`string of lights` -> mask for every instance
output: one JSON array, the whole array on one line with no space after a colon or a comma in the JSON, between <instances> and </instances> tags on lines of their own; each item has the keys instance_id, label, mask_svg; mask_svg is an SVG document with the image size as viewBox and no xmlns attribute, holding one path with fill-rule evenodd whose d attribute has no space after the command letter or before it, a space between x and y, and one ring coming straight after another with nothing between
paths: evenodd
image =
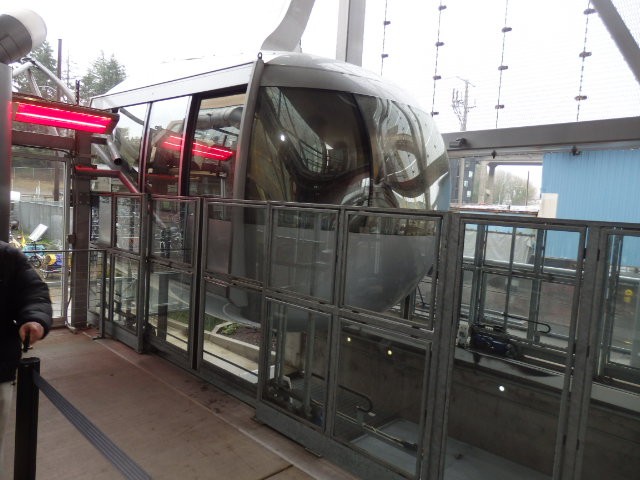
<instances>
[{"instance_id":1,"label":"string of lights","mask_svg":"<svg viewBox=\"0 0 640 480\"><path fill-rule=\"evenodd\" d=\"M434 116L439 114L439 112L435 110L435 105L436 89L437 81L442 78L438 71L438 67L439 49L444 46L444 42L440 38L441 28L442 12L448 7L443 4L441 0L438 8L439 12L438 16L438 20L437 39L435 44L436 50L435 59L435 63L433 79L433 91L432 102L431 115Z\"/></svg>"},{"instance_id":2,"label":"string of lights","mask_svg":"<svg viewBox=\"0 0 640 480\"><path fill-rule=\"evenodd\" d=\"M389 56L385 51L386 31L387 27L391 22L387 18L387 12L388 0L385 0L385 9L383 25L383 35L382 44L381 63L380 74L382 77L384 67L384 63L385 59Z\"/></svg>"},{"instance_id":3,"label":"string of lights","mask_svg":"<svg viewBox=\"0 0 640 480\"><path fill-rule=\"evenodd\" d=\"M499 116L500 111L506 107L501 101L501 97L503 77L503 72L508 69L508 65L504 63L505 56L506 34L512 31L512 28L508 26L508 14L509 0L505 0L505 6L504 25L501 31L503 35L502 42L502 47L500 64L498 68L499 73L498 92L498 96L496 106L495 104L496 116L495 127L498 128Z\"/></svg>"},{"instance_id":4,"label":"string of lights","mask_svg":"<svg viewBox=\"0 0 640 480\"><path fill-rule=\"evenodd\" d=\"M591 0L587 1L587 7L584 11L585 19L585 30L584 35L583 48L579 55L581 62L579 86L578 94L575 98L577 103L576 122L579 121L581 103L586 100L587 100L588 96L583 94L583 85L586 59L592 55L592 52L588 51L587 50L588 30L590 14L596 13L596 10L591 7Z\"/></svg>"}]
</instances>

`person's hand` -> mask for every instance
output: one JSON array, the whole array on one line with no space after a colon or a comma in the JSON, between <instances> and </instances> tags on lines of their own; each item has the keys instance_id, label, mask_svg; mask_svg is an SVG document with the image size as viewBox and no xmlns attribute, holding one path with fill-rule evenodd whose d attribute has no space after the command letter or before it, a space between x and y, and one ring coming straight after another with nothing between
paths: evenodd
<instances>
[{"instance_id":1,"label":"person's hand","mask_svg":"<svg viewBox=\"0 0 640 480\"><path fill-rule=\"evenodd\" d=\"M29 333L29 341L30 345L32 345L44 337L45 332L44 328L40 323L33 321L24 324L20 327L19 332L20 339L24 344L27 333Z\"/></svg>"}]
</instances>

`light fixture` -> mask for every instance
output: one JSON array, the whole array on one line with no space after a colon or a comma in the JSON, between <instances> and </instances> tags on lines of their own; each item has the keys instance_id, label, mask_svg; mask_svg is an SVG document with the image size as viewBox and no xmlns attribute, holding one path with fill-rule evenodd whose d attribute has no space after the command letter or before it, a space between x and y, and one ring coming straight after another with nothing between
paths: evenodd
<instances>
[{"instance_id":1,"label":"light fixture","mask_svg":"<svg viewBox=\"0 0 640 480\"><path fill-rule=\"evenodd\" d=\"M58 102L53 102L14 93L12 97L12 121L53 127L64 128L91 133L106 134L110 133L117 123L118 115L90 108Z\"/></svg>"},{"instance_id":2,"label":"light fixture","mask_svg":"<svg viewBox=\"0 0 640 480\"><path fill-rule=\"evenodd\" d=\"M499 385L498 388L498 389L500 392L504 392L506 390L504 386L503 385Z\"/></svg>"}]
</instances>

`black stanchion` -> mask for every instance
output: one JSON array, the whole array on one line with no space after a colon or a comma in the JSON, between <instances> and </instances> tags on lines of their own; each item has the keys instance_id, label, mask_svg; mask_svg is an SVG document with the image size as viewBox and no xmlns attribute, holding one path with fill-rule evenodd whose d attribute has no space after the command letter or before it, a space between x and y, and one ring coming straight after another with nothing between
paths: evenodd
<instances>
[{"instance_id":1,"label":"black stanchion","mask_svg":"<svg viewBox=\"0 0 640 480\"><path fill-rule=\"evenodd\" d=\"M16 414L15 437L14 480L36 480L36 463L37 441L39 394L39 390L35 383L35 373L39 375L40 367L40 359L35 357L21 359L18 370L17 380Z\"/></svg>"}]
</instances>

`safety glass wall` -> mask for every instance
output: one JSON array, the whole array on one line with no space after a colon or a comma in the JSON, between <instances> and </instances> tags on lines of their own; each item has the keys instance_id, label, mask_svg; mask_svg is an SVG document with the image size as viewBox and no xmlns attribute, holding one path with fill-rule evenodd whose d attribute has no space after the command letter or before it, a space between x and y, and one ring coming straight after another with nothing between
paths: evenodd
<instances>
[{"instance_id":1,"label":"safety glass wall","mask_svg":"<svg viewBox=\"0 0 640 480\"><path fill-rule=\"evenodd\" d=\"M62 324L67 321L69 290L68 275L72 259L67 243L68 225L68 215L67 170L64 158L60 152L33 149L14 145L12 151L9 232L9 243L23 252L31 264L48 286L52 302L54 325Z\"/></svg>"},{"instance_id":2,"label":"safety glass wall","mask_svg":"<svg viewBox=\"0 0 640 480\"><path fill-rule=\"evenodd\" d=\"M635 436L640 430L640 375L636 364L639 231L583 222L494 215L424 214L417 212L349 207L294 206L270 203L154 197L146 207L142 196L98 195L93 197L91 277L90 311L106 317L107 331L127 342L141 339L143 327L147 346L214 383L221 383L256 405L256 417L303 444L336 459L347 458L365 478L521 478L559 478L582 471L583 478L599 478L604 469L626 479L638 464ZM148 262L140 262L140 247L147 250ZM604 450L611 461L593 460ZM131 214L149 221L130 222Z\"/></svg>"},{"instance_id":3,"label":"safety glass wall","mask_svg":"<svg viewBox=\"0 0 640 480\"><path fill-rule=\"evenodd\" d=\"M262 291L264 268L265 234L268 212L266 204L257 204L219 201L210 201L205 204L203 218L202 284L200 333L201 351L198 361L200 372L209 377L214 375L233 380L243 389L251 391L254 396L258 377L258 367L262 334Z\"/></svg>"},{"instance_id":4,"label":"safety glass wall","mask_svg":"<svg viewBox=\"0 0 640 480\"><path fill-rule=\"evenodd\" d=\"M438 269L438 251L441 219L435 216L342 209L274 207L269 237L266 303L267 335L262 347L268 349L260 399L278 411L337 443L349 454L403 476L418 477L425 453L426 413L434 407L427 402L433 337L438 324L435 313L434 284Z\"/></svg>"},{"instance_id":5,"label":"safety glass wall","mask_svg":"<svg viewBox=\"0 0 640 480\"><path fill-rule=\"evenodd\" d=\"M197 249L199 209L198 200L166 197L152 197L149 206L150 223L149 234L149 258L147 288L147 310L145 330L145 338L151 345L174 356L177 361L185 365L191 365L190 354L193 350L193 325L198 311L192 308L195 302L196 260L194 253Z\"/></svg>"},{"instance_id":6,"label":"safety glass wall","mask_svg":"<svg viewBox=\"0 0 640 480\"><path fill-rule=\"evenodd\" d=\"M467 219L463 217L464 239L462 258L461 300L449 414L445 478L458 478L472 471L487 478L498 478L508 472L515 478L551 478L561 447L563 421L568 397L566 373L572 365L586 228L568 225L543 226L530 222Z\"/></svg>"},{"instance_id":7,"label":"safety glass wall","mask_svg":"<svg viewBox=\"0 0 640 480\"><path fill-rule=\"evenodd\" d=\"M588 414L581 478L588 480L603 478L628 478L636 476L640 463L637 453L637 440L640 428L640 230L616 228L604 232L603 260L605 267L602 272L601 306L598 310L597 348L598 354L595 365ZM598 459L613 455L622 459L615 462L603 462ZM608 406L613 406L619 414L615 414Z\"/></svg>"},{"instance_id":8,"label":"safety glass wall","mask_svg":"<svg viewBox=\"0 0 640 480\"><path fill-rule=\"evenodd\" d=\"M91 247L89 262L89 320L99 325L105 333L112 335L134 348L141 350L140 333L143 323L144 306L141 289L144 284L141 280L143 263L141 260L143 253L141 240L144 235L144 225L141 219L143 212L143 197L139 195L95 194L91 197L90 239Z\"/></svg>"}]
</instances>

